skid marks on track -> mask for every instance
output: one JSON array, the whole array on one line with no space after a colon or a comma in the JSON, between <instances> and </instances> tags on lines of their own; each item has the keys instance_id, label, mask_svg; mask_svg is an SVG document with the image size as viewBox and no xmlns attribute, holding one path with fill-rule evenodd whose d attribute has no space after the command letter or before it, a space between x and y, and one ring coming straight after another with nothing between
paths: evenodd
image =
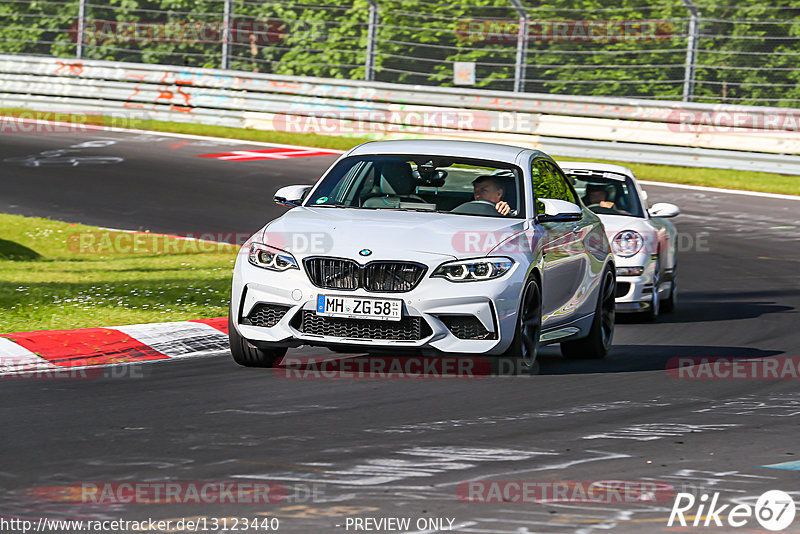
<instances>
[{"instance_id":1,"label":"skid marks on track","mask_svg":"<svg viewBox=\"0 0 800 534\"><path fill-rule=\"evenodd\" d=\"M674 423L646 423L642 424L636 424L602 433L592 434L583 437L582 439L590 440L599 439L619 439L641 441L647 441L658 440L670 437L678 437L686 434L710 431L722 431L732 428L742 426L737 424L696 424Z\"/></svg>"},{"instance_id":2,"label":"skid marks on track","mask_svg":"<svg viewBox=\"0 0 800 534\"><path fill-rule=\"evenodd\" d=\"M433 432L450 430L456 428L472 426L495 425L533 420L543 418L550 418L604 412L613 410L658 407L670 406L669 402L657 400L646 402L636 402L623 400L604 403L595 403L564 408L512 414L479 416L468 418L439 420L397 425L381 428L365 429L366 432L382 434Z\"/></svg>"},{"instance_id":3,"label":"skid marks on track","mask_svg":"<svg viewBox=\"0 0 800 534\"><path fill-rule=\"evenodd\" d=\"M494 448L446 447L414 447L399 450L386 456L351 462L342 462L339 467L324 469L315 468L313 472L302 473L292 472L235 475L236 478L268 479L286 481L313 482L360 487L376 486L413 478L425 478L443 474L447 472L468 470L486 462L515 462L534 459L540 456L553 456L559 454L553 451Z\"/></svg>"},{"instance_id":4,"label":"skid marks on track","mask_svg":"<svg viewBox=\"0 0 800 534\"><path fill-rule=\"evenodd\" d=\"M747 395L729 400L712 402L709 407L695 410L693 412L712 415L729 416L792 417L800 415L800 393L777 393L765 395Z\"/></svg>"}]
</instances>

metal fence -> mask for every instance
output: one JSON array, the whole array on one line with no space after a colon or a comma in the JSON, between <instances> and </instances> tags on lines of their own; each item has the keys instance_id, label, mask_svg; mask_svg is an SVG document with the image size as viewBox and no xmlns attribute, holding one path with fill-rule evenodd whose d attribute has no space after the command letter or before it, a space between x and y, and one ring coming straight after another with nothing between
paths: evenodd
<instances>
[{"instance_id":1,"label":"metal fence","mask_svg":"<svg viewBox=\"0 0 800 534\"><path fill-rule=\"evenodd\" d=\"M312 0L305 4L294 0L135 0L101 3L90 0L16 0L0 4L0 52L232 69L253 72L439 86L462 85L492 90L624 97L800 107L800 4L795 0L747 0L736 5L713 4L723 0L683 0L664 3L653 0L625 0L612 7L589 0L551 0L546 7L533 0L461 0L462 4L428 0Z\"/></svg>"}]
</instances>

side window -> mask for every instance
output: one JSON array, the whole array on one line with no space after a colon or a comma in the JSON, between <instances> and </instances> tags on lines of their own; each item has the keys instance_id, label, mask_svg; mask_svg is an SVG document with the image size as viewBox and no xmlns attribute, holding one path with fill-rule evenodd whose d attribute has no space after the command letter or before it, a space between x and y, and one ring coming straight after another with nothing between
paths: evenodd
<instances>
[{"instance_id":1,"label":"side window","mask_svg":"<svg viewBox=\"0 0 800 534\"><path fill-rule=\"evenodd\" d=\"M543 198L563 200L568 202L577 203L577 199L568 184L565 176L553 165L549 162L544 160L537 160L532 167L532 176L534 192L537 198L537 212L541 212L542 206L538 203L538 199Z\"/></svg>"},{"instance_id":2,"label":"side window","mask_svg":"<svg viewBox=\"0 0 800 534\"><path fill-rule=\"evenodd\" d=\"M579 204L578 198L568 179L558 167L549 162L543 162L550 169L555 181L558 185L559 195L557 198L571 202L575 204Z\"/></svg>"},{"instance_id":3,"label":"side window","mask_svg":"<svg viewBox=\"0 0 800 534\"><path fill-rule=\"evenodd\" d=\"M532 166L531 171L532 182L535 199L535 214L533 215L544 213L544 206L539 199L542 198L548 198L546 188L544 183L545 179L545 174L543 171L540 161L535 161Z\"/></svg>"}]
</instances>

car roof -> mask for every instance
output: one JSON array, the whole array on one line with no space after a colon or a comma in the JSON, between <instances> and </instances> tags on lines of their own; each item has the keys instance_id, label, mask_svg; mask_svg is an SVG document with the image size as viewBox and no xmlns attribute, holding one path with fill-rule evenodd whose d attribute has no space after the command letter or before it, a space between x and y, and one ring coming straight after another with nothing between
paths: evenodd
<instances>
[{"instance_id":1,"label":"car roof","mask_svg":"<svg viewBox=\"0 0 800 534\"><path fill-rule=\"evenodd\" d=\"M411 140L374 141L365 143L354 148L347 154L347 156L393 154L410 154L448 156L471 158L512 163L516 163L517 159L521 153L528 152L537 156L550 157L538 150L508 145L472 141L450 140L417 139Z\"/></svg>"},{"instance_id":2,"label":"car roof","mask_svg":"<svg viewBox=\"0 0 800 534\"><path fill-rule=\"evenodd\" d=\"M591 162L567 162L557 161L557 164L564 170L574 170L579 169L596 171L601 172L610 172L620 174L635 179L634 173L626 167L619 165L601 163Z\"/></svg>"}]
</instances>

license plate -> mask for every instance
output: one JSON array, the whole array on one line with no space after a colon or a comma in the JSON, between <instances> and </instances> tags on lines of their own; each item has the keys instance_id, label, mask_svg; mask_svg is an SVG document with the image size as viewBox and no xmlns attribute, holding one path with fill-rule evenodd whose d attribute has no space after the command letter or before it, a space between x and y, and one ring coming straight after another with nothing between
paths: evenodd
<instances>
[{"instance_id":1,"label":"license plate","mask_svg":"<svg viewBox=\"0 0 800 534\"><path fill-rule=\"evenodd\" d=\"M364 319L398 321L402 319L402 299L382 299L318 295L317 299L316 314L324 316Z\"/></svg>"}]
</instances>

